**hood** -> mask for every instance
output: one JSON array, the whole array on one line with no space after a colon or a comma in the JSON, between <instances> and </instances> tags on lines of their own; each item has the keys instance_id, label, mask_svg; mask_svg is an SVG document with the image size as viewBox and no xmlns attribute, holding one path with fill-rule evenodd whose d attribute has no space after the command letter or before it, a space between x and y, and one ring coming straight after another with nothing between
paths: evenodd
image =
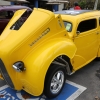
<instances>
[{"instance_id":1,"label":"hood","mask_svg":"<svg viewBox=\"0 0 100 100\"><path fill-rule=\"evenodd\" d=\"M24 17L26 11L25 9L17 11L16 11L14 15L8 24L3 32L0 37L0 56L3 60L3 58L11 60L13 59L18 60L22 60L23 57L29 52L35 48L36 50L36 46L40 45L42 43L47 41L48 39L49 38L53 36L56 38L56 35L59 34L58 37L65 37L67 33L65 27L63 23L60 15L56 15L52 12L47 10L41 9L38 8L37 10L36 7L28 17ZM63 31L65 32L62 32Z\"/></svg>"},{"instance_id":2,"label":"hood","mask_svg":"<svg viewBox=\"0 0 100 100\"><path fill-rule=\"evenodd\" d=\"M31 43L31 40L29 43L31 46L33 41L34 43L41 38L39 37L42 37L43 33L41 36L42 31L44 25L46 24L55 17L53 13L52 12L40 9L34 9L33 12L26 18L22 16L24 15L26 10L20 10L16 12L11 20L8 24L7 26L0 37L0 51L4 50L2 51L5 52L3 51L11 53L9 52L12 51L16 48L22 46L21 44L25 44L26 41L27 43L30 39L30 37L34 37L31 39L33 39ZM49 28L43 30L48 31L49 31Z\"/></svg>"}]
</instances>

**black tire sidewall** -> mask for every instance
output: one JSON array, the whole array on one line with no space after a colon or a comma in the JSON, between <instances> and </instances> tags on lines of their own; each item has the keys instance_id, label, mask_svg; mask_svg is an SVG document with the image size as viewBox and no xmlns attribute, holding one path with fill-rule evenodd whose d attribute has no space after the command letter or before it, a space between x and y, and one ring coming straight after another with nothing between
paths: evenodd
<instances>
[{"instance_id":1,"label":"black tire sidewall","mask_svg":"<svg viewBox=\"0 0 100 100\"><path fill-rule=\"evenodd\" d=\"M62 91L65 81L66 77L65 72L66 74L65 69L65 68L59 65L52 65L48 71L47 74L45 82L44 91L44 95L45 93L46 97L51 98L53 98L57 96L57 94L58 96L61 91ZM64 81L61 89L60 89L58 93L54 94L50 91L50 89L51 81L54 75L57 71L62 71L64 75Z\"/></svg>"}]
</instances>

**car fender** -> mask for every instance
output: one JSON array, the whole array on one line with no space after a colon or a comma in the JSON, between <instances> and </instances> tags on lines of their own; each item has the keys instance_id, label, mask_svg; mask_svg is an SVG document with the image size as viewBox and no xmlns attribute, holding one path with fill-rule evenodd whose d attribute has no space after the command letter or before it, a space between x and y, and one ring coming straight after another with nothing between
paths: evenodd
<instances>
[{"instance_id":1,"label":"car fender","mask_svg":"<svg viewBox=\"0 0 100 100\"><path fill-rule=\"evenodd\" d=\"M23 78L29 83L34 86L35 90L34 94L35 96L39 95L43 92L45 77L48 69L53 60L57 57L61 55L67 55L71 60L75 54L76 50L76 46L74 45L73 41L72 41L69 39L63 38L59 38L61 39L54 39L47 41L49 42L44 43L37 47L37 49L31 51L23 60L23 61L25 65L26 69L25 73L20 74L20 80L23 80Z\"/></svg>"}]
</instances>

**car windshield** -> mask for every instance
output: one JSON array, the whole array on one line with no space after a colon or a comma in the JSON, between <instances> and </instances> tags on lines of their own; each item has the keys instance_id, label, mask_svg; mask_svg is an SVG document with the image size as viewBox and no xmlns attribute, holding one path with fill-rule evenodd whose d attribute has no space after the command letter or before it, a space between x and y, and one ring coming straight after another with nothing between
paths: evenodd
<instances>
[{"instance_id":1,"label":"car windshield","mask_svg":"<svg viewBox=\"0 0 100 100\"><path fill-rule=\"evenodd\" d=\"M72 24L70 22L64 21L63 20L64 24L64 25L67 31L70 32L72 31Z\"/></svg>"},{"instance_id":2,"label":"car windshield","mask_svg":"<svg viewBox=\"0 0 100 100\"><path fill-rule=\"evenodd\" d=\"M21 17L12 25L10 29L15 30L19 30L21 27L23 25L30 15L32 11L27 11L29 10L25 11Z\"/></svg>"}]
</instances>

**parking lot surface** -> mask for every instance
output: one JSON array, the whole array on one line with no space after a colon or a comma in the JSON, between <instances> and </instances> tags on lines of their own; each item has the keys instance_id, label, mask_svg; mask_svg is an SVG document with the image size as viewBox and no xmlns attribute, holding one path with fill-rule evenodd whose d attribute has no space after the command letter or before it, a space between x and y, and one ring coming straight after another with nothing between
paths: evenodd
<instances>
[{"instance_id":1,"label":"parking lot surface","mask_svg":"<svg viewBox=\"0 0 100 100\"><path fill-rule=\"evenodd\" d=\"M64 88L63 92L59 97L54 99L55 100L61 100L62 97L62 100L100 100L97 98L100 98L100 81L99 77L96 76L97 71L100 67L100 61L97 61L95 60L93 61L89 64L85 66L76 72L72 75L71 76L67 76L66 84ZM9 97L8 96L8 100L20 100L22 99L14 99L15 97L14 91L12 91L12 93L10 89L7 90L10 91L9 93L6 93L5 90L1 91L0 93L5 93L9 96L10 96L10 92L13 96L13 99L12 99ZM6 90L8 87L5 82L5 81L0 80L0 90L2 90L2 88L6 87ZM37 97L38 98L32 99L24 99L27 100L45 100L44 96L42 99ZM0 96L2 99L0 99L1 100L6 100L7 96L3 98L2 97L2 95ZM80 91L77 91L78 89L78 88L82 87L83 91L78 90ZM73 95L73 94L75 95L70 97L70 95ZM74 83L76 86L76 87L73 85ZM78 92L76 94L76 92L76 91ZM20 98L20 96L18 97ZM69 87L66 87L67 86ZM18 93L17 94L18 96ZM67 98L69 99L66 99Z\"/></svg>"},{"instance_id":2,"label":"parking lot surface","mask_svg":"<svg viewBox=\"0 0 100 100\"><path fill-rule=\"evenodd\" d=\"M87 89L80 95L79 96L77 99L74 100L100 100L99 97L100 99L100 81L99 77L96 76L97 70L100 69L100 61L95 60L93 61L89 64L85 66L72 75L67 77L67 79L78 84L85 86Z\"/></svg>"}]
</instances>

